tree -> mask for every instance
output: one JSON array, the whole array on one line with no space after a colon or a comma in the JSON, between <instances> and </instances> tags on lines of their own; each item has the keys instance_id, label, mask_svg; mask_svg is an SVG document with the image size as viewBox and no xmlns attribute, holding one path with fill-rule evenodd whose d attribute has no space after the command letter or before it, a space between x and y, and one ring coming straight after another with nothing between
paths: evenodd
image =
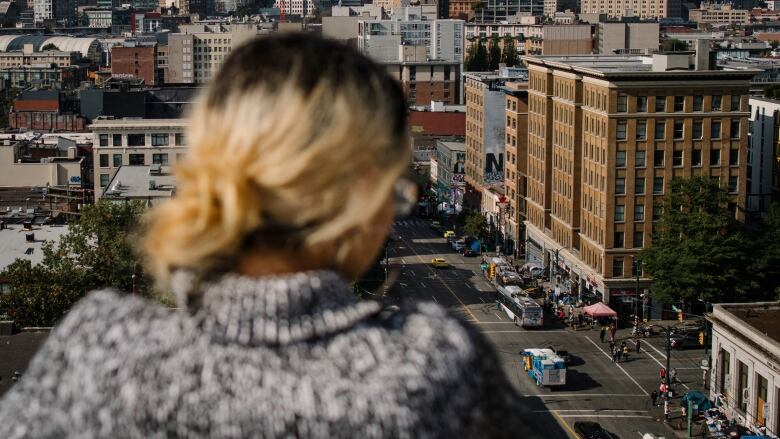
<instances>
[{"instance_id":1,"label":"tree","mask_svg":"<svg viewBox=\"0 0 780 439\"><path fill-rule=\"evenodd\" d=\"M476 44L472 44L467 53L466 64L466 70L472 72L483 72L488 70L488 54L482 38L478 38Z\"/></svg>"},{"instance_id":2,"label":"tree","mask_svg":"<svg viewBox=\"0 0 780 439\"><path fill-rule=\"evenodd\" d=\"M490 40L488 51L488 71L493 71L497 70L502 59L501 54L501 49L499 39L497 35L493 35Z\"/></svg>"},{"instance_id":3,"label":"tree","mask_svg":"<svg viewBox=\"0 0 780 439\"><path fill-rule=\"evenodd\" d=\"M54 50L58 50L58 47L55 45L51 43L49 43L45 45L39 50L43 51Z\"/></svg>"},{"instance_id":4,"label":"tree","mask_svg":"<svg viewBox=\"0 0 780 439\"><path fill-rule=\"evenodd\" d=\"M661 51L666 52L683 51L688 50L688 43L677 39L670 39L664 40L661 44Z\"/></svg>"},{"instance_id":5,"label":"tree","mask_svg":"<svg viewBox=\"0 0 780 439\"><path fill-rule=\"evenodd\" d=\"M17 88L13 87L12 88L8 88L0 92L0 129L5 129L9 127L9 114L13 105L14 101L21 91Z\"/></svg>"},{"instance_id":6,"label":"tree","mask_svg":"<svg viewBox=\"0 0 780 439\"><path fill-rule=\"evenodd\" d=\"M777 49L780 45L780 41L776 40L772 40L770 43L770 47L773 49Z\"/></svg>"},{"instance_id":7,"label":"tree","mask_svg":"<svg viewBox=\"0 0 780 439\"><path fill-rule=\"evenodd\" d=\"M67 313L71 306L91 290L109 287L122 291L151 295L151 281L142 271L139 258L132 243L135 231L144 208L141 202L119 203L102 201L93 206L87 206L82 209L82 215L56 245L47 241L43 247L43 261L35 266L25 260L18 260L9 265L0 275L10 280L10 293L0 296L0 314L6 314L21 326L52 326Z\"/></svg>"},{"instance_id":8,"label":"tree","mask_svg":"<svg viewBox=\"0 0 780 439\"><path fill-rule=\"evenodd\" d=\"M485 241L488 236L488 227L487 222L483 216L477 212L473 212L467 215L465 220L465 224L463 228L464 233L468 235L477 237L484 241Z\"/></svg>"},{"instance_id":9,"label":"tree","mask_svg":"<svg viewBox=\"0 0 780 439\"><path fill-rule=\"evenodd\" d=\"M518 60L518 56L513 37L507 36L504 39L504 43L502 55L502 62L509 67L517 66Z\"/></svg>"},{"instance_id":10,"label":"tree","mask_svg":"<svg viewBox=\"0 0 780 439\"><path fill-rule=\"evenodd\" d=\"M670 193L665 200L662 217L657 236L653 237L652 247L646 248L640 256L643 266L653 279L652 292L654 299L664 303L684 301L690 303L700 299L710 302L732 302L738 300L744 293L747 287L744 281L747 265L747 250L746 239L742 224L737 222L728 208L728 196L725 190L719 187L718 182L705 176L696 176L689 179L676 179L671 182Z\"/></svg>"}]
</instances>

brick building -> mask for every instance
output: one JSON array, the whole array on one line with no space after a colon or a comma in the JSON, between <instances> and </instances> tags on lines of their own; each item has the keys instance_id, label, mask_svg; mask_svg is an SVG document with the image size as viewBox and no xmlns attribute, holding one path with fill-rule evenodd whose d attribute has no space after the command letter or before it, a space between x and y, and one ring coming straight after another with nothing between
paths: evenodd
<instances>
[{"instance_id":1,"label":"brick building","mask_svg":"<svg viewBox=\"0 0 780 439\"><path fill-rule=\"evenodd\" d=\"M149 85L153 85L157 84L157 47L155 43L154 45L114 46L111 51L111 70L112 76L130 75L137 78L143 79L145 84Z\"/></svg>"}]
</instances>

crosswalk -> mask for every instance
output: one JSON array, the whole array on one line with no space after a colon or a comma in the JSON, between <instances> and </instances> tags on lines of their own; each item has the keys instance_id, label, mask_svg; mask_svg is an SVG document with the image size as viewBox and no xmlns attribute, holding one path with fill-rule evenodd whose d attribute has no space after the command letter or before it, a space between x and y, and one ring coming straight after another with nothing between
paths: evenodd
<instances>
[{"instance_id":1,"label":"crosswalk","mask_svg":"<svg viewBox=\"0 0 780 439\"><path fill-rule=\"evenodd\" d=\"M415 219L402 220L398 220L393 223L394 226L399 227L403 227L420 226L428 224L424 221L420 219L415 218Z\"/></svg>"}]
</instances>

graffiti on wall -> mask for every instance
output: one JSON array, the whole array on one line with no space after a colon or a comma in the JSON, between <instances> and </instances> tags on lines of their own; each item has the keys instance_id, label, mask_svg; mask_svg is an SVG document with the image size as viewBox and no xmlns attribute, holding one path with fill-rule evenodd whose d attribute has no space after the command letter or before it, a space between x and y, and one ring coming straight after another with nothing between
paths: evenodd
<instances>
[{"instance_id":1,"label":"graffiti on wall","mask_svg":"<svg viewBox=\"0 0 780 439\"><path fill-rule=\"evenodd\" d=\"M488 184L494 184L504 182L504 160L503 153L496 154L487 152L484 173L484 181Z\"/></svg>"}]
</instances>

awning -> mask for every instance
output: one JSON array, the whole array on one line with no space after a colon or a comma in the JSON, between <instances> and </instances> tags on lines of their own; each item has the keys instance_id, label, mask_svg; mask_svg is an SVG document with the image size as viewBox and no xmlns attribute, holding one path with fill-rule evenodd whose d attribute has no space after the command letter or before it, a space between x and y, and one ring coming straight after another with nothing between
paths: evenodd
<instances>
[{"instance_id":1,"label":"awning","mask_svg":"<svg viewBox=\"0 0 780 439\"><path fill-rule=\"evenodd\" d=\"M599 302L592 305L583 308L584 314L594 317L616 317L617 313L608 306L601 302Z\"/></svg>"}]
</instances>

